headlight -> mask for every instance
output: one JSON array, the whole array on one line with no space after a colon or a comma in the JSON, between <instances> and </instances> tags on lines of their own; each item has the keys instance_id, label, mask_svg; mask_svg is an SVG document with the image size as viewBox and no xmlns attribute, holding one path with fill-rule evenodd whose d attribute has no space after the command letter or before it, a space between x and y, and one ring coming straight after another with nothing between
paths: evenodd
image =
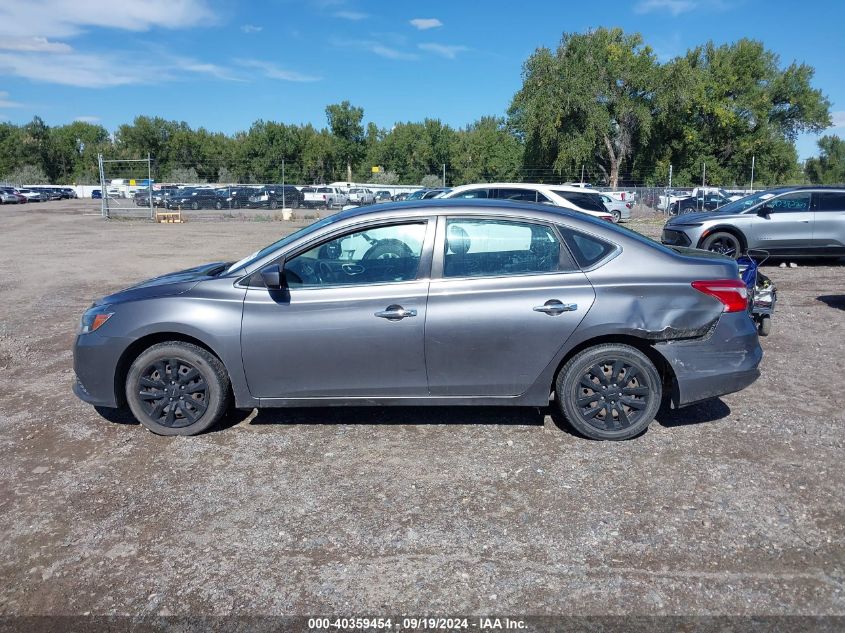
<instances>
[{"instance_id":1,"label":"headlight","mask_svg":"<svg viewBox=\"0 0 845 633\"><path fill-rule=\"evenodd\" d=\"M91 308L84 313L81 319L78 334L85 334L93 332L100 328L114 313L109 311L110 306L105 305L101 306L96 306Z\"/></svg>"}]
</instances>

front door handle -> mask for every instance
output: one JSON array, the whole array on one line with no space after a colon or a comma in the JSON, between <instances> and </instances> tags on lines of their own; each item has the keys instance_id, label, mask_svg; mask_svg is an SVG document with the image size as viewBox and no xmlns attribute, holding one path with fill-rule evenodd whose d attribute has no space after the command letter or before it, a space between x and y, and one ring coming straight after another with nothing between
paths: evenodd
<instances>
[{"instance_id":1,"label":"front door handle","mask_svg":"<svg viewBox=\"0 0 845 633\"><path fill-rule=\"evenodd\" d=\"M547 300L544 305L534 307L532 311L541 312L553 316L559 315L564 312L575 311L578 309L577 304L565 304L558 300Z\"/></svg>"},{"instance_id":2,"label":"front door handle","mask_svg":"<svg viewBox=\"0 0 845 633\"><path fill-rule=\"evenodd\" d=\"M375 317L384 318L393 321L397 321L409 317L417 317L417 309L406 309L399 305L394 304L387 307L384 311L376 312Z\"/></svg>"}]
</instances>

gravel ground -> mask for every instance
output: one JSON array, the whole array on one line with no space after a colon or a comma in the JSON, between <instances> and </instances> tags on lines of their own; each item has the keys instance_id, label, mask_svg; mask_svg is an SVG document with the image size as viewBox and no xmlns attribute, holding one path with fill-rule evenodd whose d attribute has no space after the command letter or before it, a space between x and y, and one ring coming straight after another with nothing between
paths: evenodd
<instances>
[{"instance_id":1,"label":"gravel ground","mask_svg":"<svg viewBox=\"0 0 845 633\"><path fill-rule=\"evenodd\" d=\"M624 443L600 443L577 438L546 411L499 408L421 408L269 410L195 438L161 438L126 420L108 421L73 396L71 347L78 318L93 298L153 275L217 259L238 258L290 230L290 222L198 222L171 226L101 220L79 214L97 205L83 201L0 208L0 534L0 615L57 614L376 614L380 613L643 614L845 614L845 475L842 468L845 416L841 362L845 348L845 265L767 266L781 293L773 333L765 340L761 379L744 392L678 411L663 413L644 436ZM654 237L659 222L639 221L630 225Z\"/></svg>"}]
</instances>

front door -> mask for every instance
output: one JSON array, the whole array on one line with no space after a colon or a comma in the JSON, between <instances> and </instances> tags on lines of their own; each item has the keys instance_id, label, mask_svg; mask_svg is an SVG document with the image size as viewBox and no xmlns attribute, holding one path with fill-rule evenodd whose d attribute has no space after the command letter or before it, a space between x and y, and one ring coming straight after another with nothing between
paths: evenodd
<instances>
[{"instance_id":1,"label":"front door","mask_svg":"<svg viewBox=\"0 0 845 633\"><path fill-rule=\"evenodd\" d=\"M767 215L754 218L751 229L760 248L771 251L772 254L798 254L813 246L813 237L814 212L811 206L812 195L808 190L789 193L769 200L764 205Z\"/></svg>"},{"instance_id":2,"label":"front door","mask_svg":"<svg viewBox=\"0 0 845 633\"><path fill-rule=\"evenodd\" d=\"M591 307L595 294L587 278L573 263L554 228L544 224L499 218L454 218L441 219L442 228L436 244L435 271L429 293L425 346L431 396L513 396L522 394L533 384L576 328Z\"/></svg>"},{"instance_id":3,"label":"front door","mask_svg":"<svg viewBox=\"0 0 845 633\"><path fill-rule=\"evenodd\" d=\"M248 288L244 304L241 343L246 378L252 395L260 398L407 397L428 395L424 351L424 332L431 246L433 239L433 221L424 219L363 227L310 247L284 262L288 291L270 291L265 288Z\"/></svg>"}]
</instances>

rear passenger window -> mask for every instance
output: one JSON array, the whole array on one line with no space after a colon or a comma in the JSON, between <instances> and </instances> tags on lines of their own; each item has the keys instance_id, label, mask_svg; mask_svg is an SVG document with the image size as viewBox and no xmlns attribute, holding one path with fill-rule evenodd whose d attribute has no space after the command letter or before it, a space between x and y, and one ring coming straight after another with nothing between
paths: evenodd
<instances>
[{"instance_id":1,"label":"rear passenger window","mask_svg":"<svg viewBox=\"0 0 845 633\"><path fill-rule=\"evenodd\" d=\"M816 211L834 211L845 212L845 192L824 192L816 194L818 201Z\"/></svg>"},{"instance_id":2,"label":"rear passenger window","mask_svg":"<svg viewBox=\"0 0 845 633\"><path fill-rule=\"evenodd\" d=\"M596 237L578 232L570 229L562 228L563 237L573 256L578 264L581 268L589 268L603 259L615 250L615 246Z\"/></svg>"},{"instance_id":3,"label":"rear passenger window","mask_svg":"<svg viewBox=\"0 0 845 633\"><path fill-rule=\"evenodd\" d=\"M574 192L563 190L553 190L553 192L575 205L581 209L589 211L602 212L608 211L604 206L600 195L595 193L581 192Z\"/></svg>"},{"instance_id":4,"label":"rear passenger window","mask_svg":"<svg viewBox=\"0 0 845 633\"><path fill-rule=\"evenodd\" d=\"M496 198L515 201L536 202L536 193L534 190L514 188L512 189L503 189L496 189Z\"/></svg>"},{"instance_id":5,"label":"rear passenger window","mask_svg":"<svg viewBox=\"0 0 845 633\"><path fill-rule=\"evenodd\" d=\"M485 199L489 197L488 189L471 189L450 197L457 199Z\"/></svg>"},{"instance_id":6,"label":"rear passenger window","mask_svg":"<svg viewBox=\"0 0 845 633\"><path fill-rule=\"evenodd\" d=\"M446 226L446 233L443 277L467 277L496 276L553 272L561 270L561 245L556 235L550 227L536 224L493 219L448 219Z\"/></svg>"}]
</instances>

